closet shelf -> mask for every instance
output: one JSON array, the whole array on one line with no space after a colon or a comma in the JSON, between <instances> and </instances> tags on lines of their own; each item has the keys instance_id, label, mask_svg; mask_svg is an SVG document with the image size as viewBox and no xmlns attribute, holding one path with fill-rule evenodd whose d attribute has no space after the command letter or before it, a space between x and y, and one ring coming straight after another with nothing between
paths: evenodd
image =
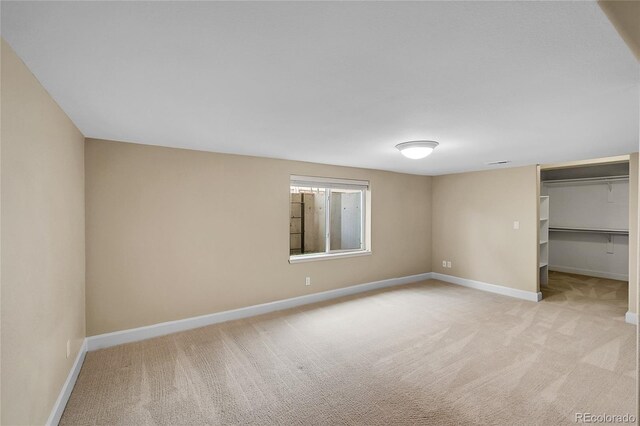
<instances>
[{"instance_id":1,"label":"closet shelf","mask_svg":"<svg viewBox=\"0 0 640 426\"><path fill-rule=\"evenodd\" d=\"M617 229L593 228L568 227L550 227L549 230L551 232L561 232L584 233L596 233L616 235L629 235L629 230Z\"/></svg>"},{"instance_id":2,"label":"closet shelf","mask_svg":"<svg viewBox=\"0 0 640 426\"><path fill-rule=\"evenodd\" d=\"M539 283L544 286L548 284L548 267L547 267L549 260L549 244L547 243L549 239L549 205L550 196L540 196L539 199L538 213L540 218L538 233L539 244L538 249L539 273Z\"/></svg>"},{"instance_id":3,"label":"closet shelf","mask_svg":"<svg viewBox=\"0 0 640 426\"><path fill-rule=\"evenodd\" d=\"M584 178L564 179L548 180L541 182L545 185L555 185L578 184L605 184L613 182L624 181L629 181L629 175L618 175L620 176L598 177Z\"/></svg>"}]
</instances>

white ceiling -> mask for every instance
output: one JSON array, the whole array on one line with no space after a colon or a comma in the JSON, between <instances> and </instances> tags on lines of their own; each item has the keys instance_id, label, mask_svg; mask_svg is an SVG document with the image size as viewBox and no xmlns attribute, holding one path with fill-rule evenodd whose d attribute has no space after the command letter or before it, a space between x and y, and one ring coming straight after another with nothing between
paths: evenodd
<instances>
[{"instance_id":1,"label":"white ceiling","mask_svg":"<svg viewBox=\"0 0 640 426\"><path fill-rule=\"evenodd\" d=\"M639 65L595 2L228 2L67 2L1 2L2 35L86 136L147 144L328 163L430 175L488 168L484 162L511 159L513 165L553 162L623 154L638 150ZM425 160L404 159L393 145L412 139L436 139L441 145Z\"/></svg>"}]
</instances>

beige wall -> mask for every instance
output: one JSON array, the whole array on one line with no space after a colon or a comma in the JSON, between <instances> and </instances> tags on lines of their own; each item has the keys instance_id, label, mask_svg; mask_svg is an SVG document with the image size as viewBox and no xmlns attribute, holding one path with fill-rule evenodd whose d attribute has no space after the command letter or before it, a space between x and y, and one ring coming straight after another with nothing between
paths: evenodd
<instances>
[{"instance_id":1,"label":"beige wall","mask_svg":"<svg viewBox=\"0 0 640 426\"><path fill-rule=\"evenodd\" d=\"M637 210L636 233L636 255L635 259L636 265L636 271L637 283L640 287L640 259L637 258L640 256L640 182L640 161L639 154L636 153L637 164L635 177L638 183L636 186L636 196L638 199L636 205ZM640 381L638 373L640 370L640 351L638 351L637 363L636 364L637 389L636 393L637 395L636 418L640 418ZM640 312L640 293L637 288L635 302L636 312ZM640 327L637 327L637 348L640 348ZM634 240L630 240L631 245Z\"/></svg>"},{"instance_id":2,"label":"beige wall","mask_svg":"<svg viewBox=\"0 0 640 426\"><path fill-rule=\"evenodd\" d=\"M638 313L638 282L639 280L638 273L638 193L639 189L638 180L638 152L630 155L629 186L629 312Z\"/></svg>"},{"instance_id":3,"label":"beige wall","mask_svg":"<svg viewBox=\"0 0 640 426\"><path fill-rule=\"evenodd\" d=\"M610 20L622 38L626 43L638 60L640 61L640 26L638 23L640 19L640 0L599 0L598 3Z\"/></svg>"},{"instance_id":4,"label":"beige wall","mask_svg":"<svg viewBox=\"0 0 640 426\"><path fill-rule=\"evenodd\" d=\"M532 292L537 292L537 166L436 176L432 182L432 271L436 272ZM452 261L452 268L442 268L442 260ZM513 221L520 221L520 230L513 230Z\"/></svg>"},{"instance_id":5,"label":"beige wall","mask_svg":"<svg viewBox=\"0 0 640 426\"><path fill-rule=\"evenodd\" d=\"M219 154L95 140L86 142L87 334L92 335L200 315L378 280L427 272L431 269L430 177L262 158ZM289 174L361 179L370 180L372 209L372 256L293 264L289 264ZM312 286L304 286L305 276L311 276Z\"/></svg>"},{"instance_id":6,"label":"beige wall","mask_svg":"<svg viewBox=\"0 0 640 426\"><path fill-rule=\"evenodd\" d=\"M1 294L1 400L3 425L43 424L47 419L85 336L84 251L84 137L51 98L3 39L1 57L1 198ZM71 340L71 357L66 357L67 339Z\"/></svg>"}]
</instances>

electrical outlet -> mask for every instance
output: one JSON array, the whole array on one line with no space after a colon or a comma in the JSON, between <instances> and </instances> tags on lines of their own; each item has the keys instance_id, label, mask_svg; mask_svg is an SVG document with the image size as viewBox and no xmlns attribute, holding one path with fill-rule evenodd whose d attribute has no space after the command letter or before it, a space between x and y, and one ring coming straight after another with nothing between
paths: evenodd
<instances>
[{"instance_id":1,"label":"electrical outlet","mask_svg":"<svg viewBox=\"0 0 640 426\"><path fill-rule=\"evenodd\" d=\"M520 222L518 221L514 221L513 224L513 229L515 230L519 230L520 228Z\"/></svg>"},{"instance_id":2,"label":"electrical outlet","mask_svg":"<svg viewBox=\"0 0 640 426\"><path fill-rule=\"evenodd\" d=\"M614 239L613 235L609 235L608 238L606 245L606 253L609 254L614 254Z\"/></svg>"},{"instance_id":3,"label":"electrical outlet","mask_svg":"<svg viewBox=\"0 0 640 426\"><path fill-rule=\"evenodd\" d=\"M70 344L71 344L70 340L67 340L66 349L66 358L69 358L71 353L71 349Z\"/></svg>"},{"instance_id":4,"label":"electrical outlet","mask_svg":"<svg viewBox=\"0 0 640 426\"><path fill-rule=\"evenodd\" d=\"M444 260L442 261L442 265L445 269L447 267L447 263L446 260Z\"/></svg>"},{"instance_id":5,"label":"electrical outlet","mask_svg":"<svg viewBox=\"0 0 640 426\"><path fill-rule=\"evenodd\" d=\"M311 284L311 279L310 277L306 277L305 280L305 284L306 286L310 286Z\"/></svg>"},{"instance_id":6,"label":"electrical outlet","mask_svg":"<svg viewBox=\"0 0 640 426\"><path fill-rule=\"evenodd\" d=\"M447 265L446 266L447 268L451 268L452 266L452 265L451 261L447 261Z\"/></svg>"}]
</instances>

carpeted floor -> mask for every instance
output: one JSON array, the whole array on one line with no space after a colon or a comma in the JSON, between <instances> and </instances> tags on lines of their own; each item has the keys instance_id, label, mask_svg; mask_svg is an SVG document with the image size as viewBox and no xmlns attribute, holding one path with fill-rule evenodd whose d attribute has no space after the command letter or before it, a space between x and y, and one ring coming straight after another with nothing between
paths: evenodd
<instances>
[{"instance_id":1,"label":"carpeted floor","mask_svg":"<svg viewBox=\"0 0 640 426\"><path fill-rule=\"evenodd\" d=\"M181 425L219 424L302 425L327 424L365 425L386 424L456 425L460 424L533 425L575 424L575 412L619 414L635 413L635 327L623 322L627 304L627 283L552 272L545 299L538 304L434 281L428 281L204 328L89 353L60 424Z\"/></svg>"}]
</instances>

